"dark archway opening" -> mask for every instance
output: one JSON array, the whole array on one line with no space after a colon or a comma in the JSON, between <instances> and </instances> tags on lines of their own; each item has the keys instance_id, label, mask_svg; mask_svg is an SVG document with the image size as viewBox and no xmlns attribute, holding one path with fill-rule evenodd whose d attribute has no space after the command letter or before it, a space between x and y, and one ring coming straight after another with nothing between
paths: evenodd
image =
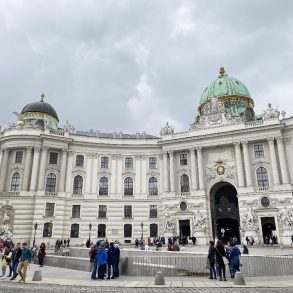
<instances>
[{"instance_id":1,"label":"dark archway opening","mask_svg":"<svg viewBox=\"0 0 293 293\"><path fill-rule=\"evenodd\" d=\"M179 220L180 237L181 238L185 237L189 237L190 235L190 220Z\"/></svg>"},{"instance_id":2,"label":"dark archway opening","mask_svg":"<svg viewBox=\"0 0 293 293\"><path fill-rule=\"evenodd\" d=\"M264 243L268 243L269 239L273 237L274 235L273 231L277 231L276 230L275 220L274 217L262 217L261 220L263 236L263 239ZM277 242L275 238L275 243Z\"/></svg>"},{"instance_id":3,"label":"dark archway opening","mask_svg":"<svg viewBox=\"0 0 293 293\"><path fill-rule=\"evenodd\" d=\"M211 209L212 223L213 237L220 239L224 242L233 241L233 240L240 244L241 238L240 240L239 217L239 207L238 203L237 192L234 186L229 183L225 182L220 182L213 186L210 196L211 200Z\"/></svg>"}]
</instances>

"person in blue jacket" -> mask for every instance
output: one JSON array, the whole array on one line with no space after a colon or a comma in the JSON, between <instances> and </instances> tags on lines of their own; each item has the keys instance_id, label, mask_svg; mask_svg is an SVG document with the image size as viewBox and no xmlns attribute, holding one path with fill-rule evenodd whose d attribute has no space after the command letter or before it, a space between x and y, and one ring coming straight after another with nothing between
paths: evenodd
<instances>
[{"instance_id":1,"label":"person in blue jacket","mask_svg":"<svg viewBox=\"0 0 293 293\"><path fill-rule=\"evenodd\" d=\"M96 262L98 266L98 279L104 280L104 279L106 272L106 268L108 261L107 251L105 248L105 243L103 240L100 244L100 246L97 250L97 260Z\"/></svg>"},{"instance_id":2,"label":"person in blue jacket","mask_svg":"<svg viewBox=\"0 0 293 293\"><path fill-rule=\"evenodd\" d=\"M231 278L234 278L235 276L236 271L240 271L239 267L240 265L240 257L241 253L239 249L235 244L233 241L230 246L230 264L232 268L231 269Z\"/></svg>"}]
</instances>

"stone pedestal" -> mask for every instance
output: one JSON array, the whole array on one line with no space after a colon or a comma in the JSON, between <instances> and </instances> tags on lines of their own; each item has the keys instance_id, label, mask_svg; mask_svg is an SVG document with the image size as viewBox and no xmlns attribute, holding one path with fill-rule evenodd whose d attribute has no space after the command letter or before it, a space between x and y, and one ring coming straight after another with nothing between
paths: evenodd
<instances>
[{"instance_id":1,"label":"stone pedestal","mask_svg":"<svg viewBox=\"0 0 293 293\"><path fill-rule=\"evenodd\" d=\"M282 237L282 242L281 243L284 245L291 245L292 241L291 238L293 235L293 227L284 227L282 231L283 232L281 237ZM279 244L280 242L281 239L279 239Z\"/></svg>"},{"instance_id":2,"label":"stone pedestal","mask_svg":"<svg viewBox=\"0 0 293 293\"><path fill-rule=\"evenodd\" d=\"M160 271L159 270L156 274L155 281L154 280L154 285L165 285L164 277L162 272Z\"/></svg>"},{"instance_id":3,"label":"stone pedestal","mask_svg":"<svg viewBox=\"0 0 293 293\"><path fill-rule=\"evenodd\" d=\"M243 273L241 272L237 272L235 273L234 284L237 285L245 285L244 276L243 278Z\"/></svg>"},{"instance_id":4,"label":"stone pedestal","mask_svg":"<svg viewBox=\"0 0 293 293\"><path fill-rule=\"evenodd\" d=\"M249 237L253 237L254 241L254 245L258 244L260 240L257 234L256 228L255 230L245 230L244 233L241 233L242 237L241 242L246 245L247 241L246 243L246 239L247 235Z\"/></svg>"},{"instance_id":5,"label":"stone pedestal","mask_svg":"<svg viewBox=\"0 0 293 293\"><path fill-rule=\"evenodd\" d=\"M42 281L42 271L40 270L36 270L34 273L32 280L33 281Z\"/></svg>"}]
</instances>

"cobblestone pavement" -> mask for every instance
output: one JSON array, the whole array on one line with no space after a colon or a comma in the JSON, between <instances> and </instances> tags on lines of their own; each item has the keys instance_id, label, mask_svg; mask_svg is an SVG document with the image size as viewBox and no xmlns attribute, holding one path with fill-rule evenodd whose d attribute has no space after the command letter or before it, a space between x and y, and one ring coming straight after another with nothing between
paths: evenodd
<instances>
[{"instance_id":1,"label":"cobblestone pavement","mask_svg":"<svg viewBox=\"0 0 293 293\"><path fill-rule=\"evenodd\" d=\"M108 288L97 288L74 286L64 286L32 284L20 284L16 283L0 282L0 293L29 293L33 292L44 293L113 293L162 293L166 292L179 293L227 293L262 293L266 292L271 293L293 293L293 287L289 288Z\"/></svg>"}]
</instances>

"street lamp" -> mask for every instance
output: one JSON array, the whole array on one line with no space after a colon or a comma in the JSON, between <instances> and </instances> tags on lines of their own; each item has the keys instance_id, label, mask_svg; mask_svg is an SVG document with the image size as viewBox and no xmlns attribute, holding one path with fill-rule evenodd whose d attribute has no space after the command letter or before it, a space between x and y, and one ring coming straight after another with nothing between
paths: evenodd
<instances>
[{"instance_id":1,"label":"street lamp","mask_svg":"<svg viewBox=\"0 0 293 293\"><path fill-rule=\"evenodd\" d=\"M141 224L141 230L142 228L141 235L141 239L143 242L143 227L144 225L142 221Z\"/></svg>"},{"instance_id":2,"label":"street lamp","mask_svg":"<svg viewBox=\"0 0 293 293\"><path fill-rule=\"evenodd\" d=\"M89 227L89 241L91 237L91 234L92 224L90 222Z\"/></svg>"},{"instance_id":3,"label":"street lamp","mask_svg":"<svg viewBox=\"0 0 293 293\"><path fill-rule=\"evenodd\" d=\"M36 229L37 231L38 226L37 221L34 225L34 233L33 246L35 245Z\"/></svg>"}]
</instances>

